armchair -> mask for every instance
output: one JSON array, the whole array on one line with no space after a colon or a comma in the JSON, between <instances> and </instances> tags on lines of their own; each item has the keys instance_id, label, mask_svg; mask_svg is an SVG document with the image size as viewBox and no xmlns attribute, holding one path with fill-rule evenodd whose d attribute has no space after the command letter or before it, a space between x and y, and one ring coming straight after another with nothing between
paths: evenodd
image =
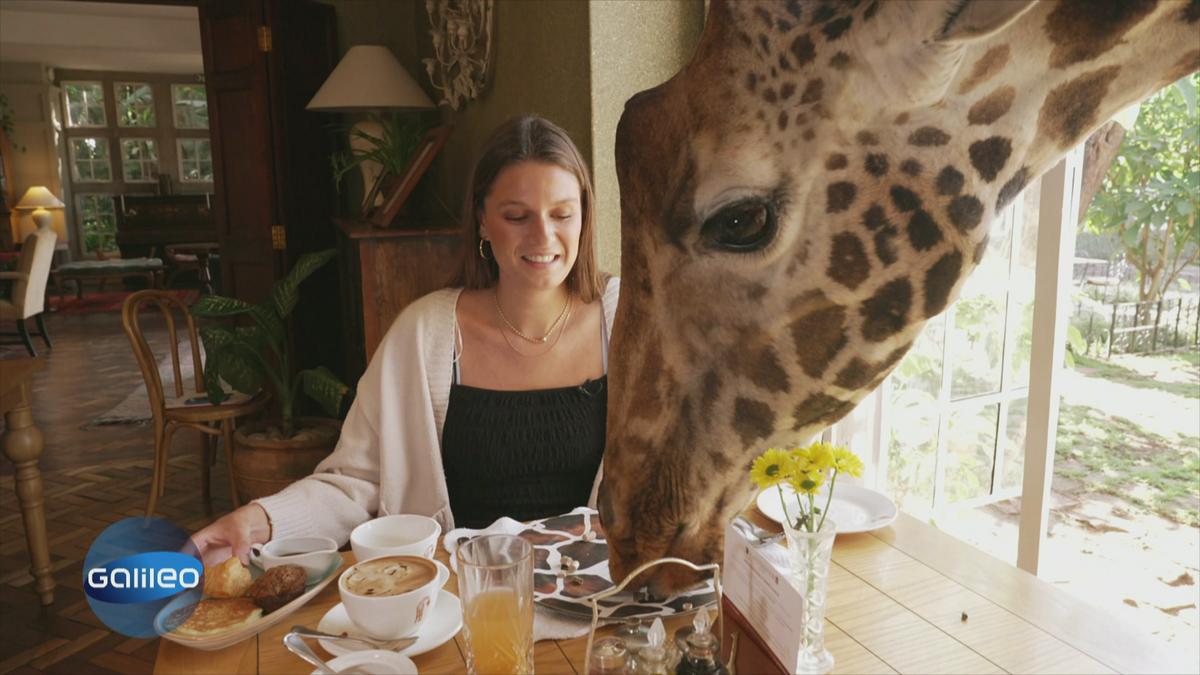
<instances>
[{"instance_id":1,"label":"armchair","mask_svg":"<svg viewBox=\"0 0 1200 675\"><path fill-rule=\"evenodd\" d=\"M25 321L31 317L36 320L39 335L49 348L53 347L44 323L45 296L57 235L51 228L43 227L26 236L15 271L0 271L0 279L12 282L11 298L0 298L0 320L16 320L18 333L2 333L7 336L19 336L32 357L38 356Z\"/></svg>"}]
</instances>

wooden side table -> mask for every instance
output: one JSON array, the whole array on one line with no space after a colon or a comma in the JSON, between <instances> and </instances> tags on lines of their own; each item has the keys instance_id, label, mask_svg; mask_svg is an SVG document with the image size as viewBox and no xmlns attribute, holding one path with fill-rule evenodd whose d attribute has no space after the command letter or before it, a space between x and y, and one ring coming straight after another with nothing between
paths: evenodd
<instances>
[{"instance_id":1,"label":"wooden side table","mask_svg":"<svg viewBox=\"0 0 1200 675\"><path fill-rule=\"evenodd\" d=\"M36 589L43 605L53 604L55 583L52 578L43 499L43 483L37 463L43 448L43 435L32 421L32 375L44 368L44 359L0 360L0 410L5 416L6 428L0 439L0 450L16 467L15 484L22 513L31 559L31 572L36 580Z\"/></svg>"}]
</instances>

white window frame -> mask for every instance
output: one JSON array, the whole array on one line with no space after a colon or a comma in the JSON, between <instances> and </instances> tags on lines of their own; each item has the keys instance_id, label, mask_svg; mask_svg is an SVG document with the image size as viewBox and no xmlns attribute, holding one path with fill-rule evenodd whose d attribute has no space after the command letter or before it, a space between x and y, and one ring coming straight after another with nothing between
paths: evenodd
<instances>
[{"instance_id":1,"label":"white window frame","mask_svg":"<svg viewBox=\"0 0 1200 675\"><path fill-rule=\"evenodd\" d=\"M171 100L171 115L172 123L175 129L194 130L208 130L211 125L211 120L209 125L203 126L180 126L176 117L176 90L183 87L195 87L204 86L207 93L207 85L204 83L199 83L195 84L170 84ZM206 102L206 111L207 109L207 100Z\"/></svg>"},{"instance_id":2,"label":"white window frame","mask_svg":"<svg viewBox=\"0 0 1200 675\"><path fill-rule=\"evenodd\" d=\"M146 82L120 81L113 83L114 107L117 117L117 127L121 129L151 129L157 127L157 115L156 104L154 96L154 89L153 84ZM120 86L132 86L136 87L145 86L151 89L151 101L148 105L142 106L132 106L132 108L139 111L148 108L154 113L154 120L152 124L136 124L132 125L123 123L122 108L121 98L118 92Z\"/></svg>"},{"instance_id":3,"label":"white window frame","mask_svg":"<svg viewBox=\"0 0 1200 675\"><path fill-rule=\"evenodd\" d=\"M155 173L160 175L161 161L158 151L158 140L154 138L140 137L123 137L119 139L121 167L122 171L122 180L127 183L158 183L158 175L153 178L131 179L126 176L125 167L127 163L140 163L142 166L144 176L146 172L146 164L152 161L155 167ZM153 144L155 156L153 160L139 159L131 160L126 157L125 152L125 142L136 142L149 143Z\"/></svg>"},{"instance_id":4,"label":"white window frame","mask_svg":"<svg viewBox=\"0 0 1200 675\"><path fill-rule=\"evenodd\" d=\"M110 183L114 181L112 165L112 147L109 138L100 136L90 136L86 137L69 137L72 178L75 183ZM93 139L102 142L108 146L107 157L100 159L90 158L81 160L75 157L75 142L88 140ZM106 163L108 167L109 179L98 179L94 178L86 179L81 178L77 168L80 161L86 162L93 166L91 175L95 175L94 166L102 162Z\"/></svg>"},{"instance_id":5,"label":"white window frame","mask_svg":"<svg viewBox=\"0 0 1200 675\"><path fill-rule=\"evenodd\" d=\"M116 203L118 196L106 193L77 193L75 196L75 202L77 218L77 229L80 239L80 246L84 253L89 255L96 252L86 250L86 239L88 232L84 225L84 200L90 197L107 197L112 201L113 205L114 231L111 236L114 242L114 250L120 250L115 248L115 219ZM110 235L101 234L100 251L105 251L103 240ZM114 252L108 251L105 254Z\"/></svg>"},{"instance_id":6,"label":"white window frame","mask_svg":"<svg viewBox=\"0 0 1200 675\"><path fill-rule=\"evenodd\" d=\"M192 184L203 183L212 183L212 180L192 179L187 179L187 171L184 166L185 162L193 162L198 163L206 161L213 166L213 158L212 153L211 138L207 137L195 137L193 138L176 138L176 146L178 161L179 177L179 181ZM208 142L210 146L210 156L208 160L200 160L198 157L198 146L196 152L196 159L192 160L185 160L182 145L186 142ZM215 178L215 166L214 164L213 171Z\"/></svg>"},{"instance_id":7,"label":"white window frame","mask_svg":"<svg viewBox=\"0 0 1200 675\"><path fill-rule=\"evenodd\" d=\"M86 129L89 128L105 128L108 126L106 105L102 98L99 104L101 110L103 122L99 124L74 124L71 115L71 104L68 97L68 87L82 85L93 85L99 88L102 96L104 96L104 89L102 81L70 81L61 83L62 91L62 97L67 127L72 128ZM93 104L89 103L84 105L90 108Z\"/></svg>"}]
</instances>

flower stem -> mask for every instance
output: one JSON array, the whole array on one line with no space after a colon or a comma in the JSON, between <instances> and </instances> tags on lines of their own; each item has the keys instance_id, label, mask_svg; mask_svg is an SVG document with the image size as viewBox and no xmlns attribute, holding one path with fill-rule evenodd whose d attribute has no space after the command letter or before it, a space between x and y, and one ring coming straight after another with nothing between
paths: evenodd
<instances>
[{"instance_id":1,"label":"flower stem","mask_svg":"<svg viewBox=\"0 0 1200 675\"><path fill-rule=\"evenodd\" d=\"M781 483L778 487L778 491L785 518L790 524L792 522L788 513L786 502L784 498L783 487Z\"/></svg>"},{"instance_id":2,"label":"flower stem","mask_svg":"<svg viewBox=\"0 0 1200 675\"><path fill-rule=\"evenodd\" d=\"M837 469L833 469L833 474L830 480L829 489L827 495L826 505L822 514L821 522L817 529L820 530L828 514L829 506L831 502L833 491L838 473Z\"/></svg>"}]
</instances>

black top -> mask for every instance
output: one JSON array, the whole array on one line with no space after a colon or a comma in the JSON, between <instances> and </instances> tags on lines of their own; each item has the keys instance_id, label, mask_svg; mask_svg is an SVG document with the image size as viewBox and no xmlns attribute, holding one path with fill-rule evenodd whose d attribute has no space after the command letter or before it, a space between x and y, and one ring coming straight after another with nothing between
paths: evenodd
<instances>
[{"instance_id":1,"label":"black top","mask_svg":"<svg viewBox=\"0 0 1200 675\"><path fill-rule=\"evenodd\" d=\"M452 383L442 437L442 459L456 527L484 528L503 515L521 521L560 515L587 503L605 448L607 394L606 375L579 386L531 391L495 391Z\"/></svg>"}]
</instances>

